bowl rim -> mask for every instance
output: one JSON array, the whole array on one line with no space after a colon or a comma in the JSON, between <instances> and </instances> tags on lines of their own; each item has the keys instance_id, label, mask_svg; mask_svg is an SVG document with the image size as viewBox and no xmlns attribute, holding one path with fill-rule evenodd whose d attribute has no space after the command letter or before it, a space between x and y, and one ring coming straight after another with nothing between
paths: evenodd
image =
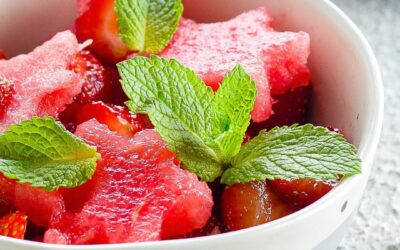
<instances>
[{"instance_id":1,"label":"bowl rim","mask_svg":"<svg viewBox=\"0 0 400 250\"><path fill-rule=\"evenodd\" d=\"M28 249L34 247L37 249L53 249L68 250L79 249L83 250L106 249L125 249L137 247L147 247L151 250L151 247L168 246L177 245L184 242L186 244L194 243L199 243L212 238L221 240L226 239L247 233L250 234L257 230L272 230L290 225L293 221L310 216L321 208L326 201L334 199L338 199L344 195L346 190L350 190L363 182L363 180L368 179L371 170L373 158L376 151L380 136L383 122L384 106L383 82L379 65L372 49L367 40L360 30L346 14L342 10L329 0L315 1L320 7L329 11L336 15L338 22L353 35L360 48L366 58L373 84L373 99L374 103L372 112L373 114L365 133L365 137L358 149L358 154L363 161L363 174L351 177L342 182L340 185L312 204L292 214L272 222L233 232L195 238L157 241L128 243L85 245L60 245L10 238L11 237L0 236L0 244L7 243Z\"/></svg>"}]
</instances>

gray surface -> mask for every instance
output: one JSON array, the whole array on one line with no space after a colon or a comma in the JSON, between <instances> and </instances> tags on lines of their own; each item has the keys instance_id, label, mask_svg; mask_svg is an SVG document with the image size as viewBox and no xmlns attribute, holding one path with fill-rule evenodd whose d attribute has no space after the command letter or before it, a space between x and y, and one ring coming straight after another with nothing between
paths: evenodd
<instances>
[{"instance_id":1,"label":"gray surface","mask_svg":"<svg viewBox=\"0 0 400 250\"><path fill-rule=\"evenodd\" d=\"M366 192L361 203L360 210L350 230L342 242L339 249L360 249L364 250L375 249L400 250L400 0L333 0L360 28L370 42L376 54L382 70L385 89L385 113L383 131L374 166Z\"/></svg>"}]
</instances>

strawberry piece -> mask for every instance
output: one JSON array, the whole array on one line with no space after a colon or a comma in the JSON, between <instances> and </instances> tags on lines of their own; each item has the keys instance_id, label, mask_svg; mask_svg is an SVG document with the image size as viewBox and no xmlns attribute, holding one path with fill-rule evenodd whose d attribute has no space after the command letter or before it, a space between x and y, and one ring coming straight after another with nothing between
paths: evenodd
<instances>
[{"instance_id":1,"label":"strawberry piece","mask_svg":"<svg viewBox=\"0 0 400 250\"><path fill-rule=\"evenodd\" d=\"M116 14L114 10L114 0L78 0L79 10L80 14L75 22L76 34L79 40L83 42L89 39L93 39L93 43L89 47L92 52L102 60L111 63L115 63L125 58L129 51L122 41L119 35Z\"/></svg>"},{"instance_id":2,"label":"strawberry piece","mask_svg":"<svg viewBox=\"0 0 400 250\"><path fill-rule=\"evenodd\" d=\"M120 83L120 76L118 71L116 67L114 66L108 66L106 65L105 67L108 73L112 83L112 90L110 98L110 103L122 106L124 105L125 101L128 101L129 99L124 92Z\"/></svg>"},{"instance_id":3,"label":"strawberry piece","mask_svg":"<svg viewBox=\"0 0 400 250\"><path fill-rule=\"evenodd\" d=\"M286 93L278 95L273 96L276 102L274 103L272 108L274 113L269 119L263 122L259 123L252 122L248 129L248 133L253 136L258 135L259 131L263 129L269 130L277 126L291 125L296 123L299 124L304 124L306 121L308 108L311 95L311 86L307 86L288 90Z\"/></svg>"},{"instance_id":4,"label":"strawberry piece","mask_svg":"<svg viewBox=\"0 0 400 250\"><path fill-rule=\"evenodd\" d=\"M319 199L327 193L334 187L338 185L339 180L324 180L320 181L311 179L296 179L290 180L276 179L276 180L268 182L268 185L284 200L290 204L294 207L299 209L307 206Z\"/></svg>"},{"instance_id":5,"label":"strawberry piece","mask_svg":"<svg viewBox=\"0 0 400 250\"><path fill-rule=\"evenodd\" d=\"M1 48L0 51L0 60L5 59L6 59L6 56L3 50Z\"/></svg>"},{"instance_id":6,"label":"strawberry piece","mask_svg":"<svg viewBox=\"0 0 400 250\"><path fill-rule=\"evenodd\" d=\"M107 71L101 64L96 57L93 56L88 50L83 50L78 53L73 61L70 66L70 70L72 70L76 73L82 76L86 80L82 87L82 92L75 97L75 101L79 103L87 103L93 101L101 100L105 100L111 91L111 81Z\"/></svg>"},{"instance_id":7,"label":"strawberry piece","mask_svg":"<svg viewBox=\"0 0 400 250\"><path fill-rule=\"evenodd\" d=\"M7 109L10 105L13 98L13 96L15 93L15 91L14 84L6 79L4 76L3 78L0 74L0 120L3 118L5 113L6 113Z\"/></svg>"},{"instance_id":8,"label":"strawberry piece","mask_svg":"<svg viewBox=\"0 0 400 250\"><path fill-rule=\"evenodd\" d=\"M22 212L17 211L8 214L0 218L0 235L6 236L19 239L24 239L25 232L26 230L27 220L27 216L26 214Z\"/></svg>"},{"instance_id":9,"label":"strawberry piece","mask_svg":"<svg viewBox=\"0 0 400 250\"><path fill-rule=\"evenodd\" d=\"M114 105L107 105L101 102L95 102L97 103L87 104L82 107L77 114L75 123L78 125L87 121L94 118L99 122L108 126L109 129L127 137L131 137L140 131L146 128L145 124L142 121L142 115L136 115L131 112L125 107L118 106Z\"/></svg>"},{"instance_id":10,"label":"strawberry piece","mask_svg":"<svg viewBox=\"0 0 400 250\"><path fill-rule=\"evenodd\" d=\"M89 120L94 119L103 124L107 125L109 129L127 137L131 137L137 132L146 128L146 127L142 120L143 115L136 115L132 113L125 107L114 105L108 105L101 102L94 102L89 104L69 106L71 107L60 115L60 119L64 124L68 128L74 132L76 126Z\"/></svg>"},{"instance_id":11,"label":"strawberry piece","mask_svg":"<svg viewBox=\"0 0 400 250\"><path fill-rule=\"evenodd\" d=\"M233 231L250 227L269 222L270 221L275 220L292 213L295 211L292 207L281 200L265 183L266 182L253 182L242 184L236 184L226 188L222 196L222 215L225 225L229 231Z\"/></svg>"}]
</instances>

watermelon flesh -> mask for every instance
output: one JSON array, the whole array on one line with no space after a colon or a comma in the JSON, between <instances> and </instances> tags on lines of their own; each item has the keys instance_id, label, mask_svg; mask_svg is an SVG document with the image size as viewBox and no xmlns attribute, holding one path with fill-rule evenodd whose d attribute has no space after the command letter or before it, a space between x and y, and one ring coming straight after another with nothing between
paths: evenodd
<instances>
[{"instance_id":1,"label":"watermelon flesh","mask_svg":"<svg viewBox=\"0 0 400 250\"><path fill-rule=\"evenodd\" d=\"M81 88L83 83L83 78L67 68L81 49L74 34L69 31L65 31L57 34L50 40L45 43L28 54L15 57L8 60L0 60L0 76L6 79L14 84L15 92L13 96L13 100L4 116L0 121L0 133L5 131L11 125L31 118L34 116L41 116L48 115L56 117L59 112L64 109L65 105L72 102L73 97L81 92Z\"/></svg>"},{"instance_id":2,"label":"watermelon flesh","mask_svg":"<svg viewBox=\"0 0 400 250\"><path fill-rule=\"evenodd\" d=\"M185 19L181 19L181 24L169 46L158 55L167 58L175 58L184 65L194 70L205 82L209 86L216 90L226 73L233 69L236 64L241 64L256 82L258 94L252 114L253 121L258 122L266 120L272 113L272 100L271 95L283 93L289 89L309 84L310 74L306 64L309 53L310 40L308 34L301 32L276 32L271 26L272 20L265 8L262 7L242 14L226 22L204 24Z\"/></svg>"},{"instance_id":3,"label":"watermelon flesh","mask_svg":"<svg viewBox=\"0 0 400 250\"><path fill-rule=\"evenodd\" d=\"M98 164L96 172L93 178L82 187L89 192L87 200L80 209L75 208L76 212L66 211L59 217L51 221L50 226L45 234L44 242L70 244L116 243L160 240L164 237L186 233L205 225L210 216L213 203L211 192L206 183L200 182L196 175L180 168L173 153L168 150L165 144L154 130L145 130L138 132L133 138L128 138L111 131L106 127L93 119L78 126L76 134L90 144L97 146L103 158ZM74 196L70 193L70 199Z\"/></svg>"}]
</instances>

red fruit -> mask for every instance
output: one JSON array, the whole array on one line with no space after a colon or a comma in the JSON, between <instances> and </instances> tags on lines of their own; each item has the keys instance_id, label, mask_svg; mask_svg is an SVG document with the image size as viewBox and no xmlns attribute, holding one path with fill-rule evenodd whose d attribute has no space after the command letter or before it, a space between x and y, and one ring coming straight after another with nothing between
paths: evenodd
<instances>
[{"instance_id":1,"label":"red fruit","mask_svg":"<svg viewBox=\"0 0 400 250\"><path fill-rule=\"evenodd\" d=\"M268 182L268 185L284 200L296 208L302 208L309 205L319 199L327 193L334 187L339 183L339 180L327 180L319 181L311 179L300 179L288 180L276 179L276 180Z\"/></svg>"},{"instance_id":2,"label":"red fruit","mask_svg":"<svg viewBox=\"0 0 400 250\"><path fill-rule=\"evenodd\" d=\"M40 188L31 187L29 184L17 184L15 188L15 200L13 204L15 208L26 213L32 222L39 226L47 226L52 216L56 216L64 207L64 203L61 194L57 191L48 192Z\"/></svg>"},{"instance_id":3,"label":"red fruit","mask_svg":"<svg viewBox=\"0 0 400 250\"><path fill-rule=\"evenodd\" d=\"M110 95L111 89L111 81L108 72L94 56L87 50L83 50L78 53L73 61L70 66L71 70L80 75L86 80L82 87L82 92L75 97L76 102L81 103L87 103L93 101L102 100L104 101Z\"/></svg>"},{"instance_id":4,"label":"red fruit","mask_svg":"<svg viewBox=\"0 0 400 250\"><path fill-rule=\"evenodd\" d=\"M257 122L261 122L267 119L272 113L272 101L271 94L285 93L288 89L309 84L310 74L306 65L309 52L310 37L304 32L275 32L271 26L271 18L265 8L259 8L242 14L228 21L215 23L199 23L189 20L181 19L181 24L168 47L158 55L163 57L176 59L186 66L194 70L205 82L209 86L216 90L225 74L232 70L236 64L241 64L250 75L257 85L258 93L252 113L252 119Z\"/></svg>"},{"instance_id":5,"label":"red fruit","mask_svg":"<svg viewBox=\"0 0 400 250\"><path fill-rule=\"evenodd\" d=\"M128 98L124 92L120 83L120 76L118 71L116 67L114 66L105 66L106 69L109 75L112 82L112 90L110 99L110 103L122 106L124 105L125 101L129 100Z\"/></svg>"},{"instance_id":6,"label":"red fruit","mask_svg":"<svg viewBox=\"0 0 400 250\"><path fill-rule=\"evenodd\" d=\"M131 137L137 132L146 128L146 125L142 121L143 115L136 115L132 113L125 107L104 104L103 102L95 102L81 105L76 104L70 107L64 112L60 115L60 119L64 124L68 128L74 132L76 126L92 119L95 119L99 122L108 126L109 129L127 137Z\"/></svg>"},{"instance_id":7,"label":"red fruit","mask_svg":"<svg viewBox=\"0 0 400 250\"><path fill-rule=\"evenodd\" d=\"M0 60L5 59L6 59L6 56L2 49L0 49Z\"/></svg>"},{"instance_id":8,"label":"red fruit","mask_svg":"<svg viewBox=\"0 0 400 250\"><path fill-rule=\"evenodd\" d=\"M64 206L61 195L57 191L47 192L40 188L36 188L32 187L28 184L22 184L16 183L16 180L6 178L4 175L0 174L0 203L4 204L6 209L12 206L18 210L26 213L29 217L31 221L40 226L47 226L51 217L56 215Z\"/></svg>"},{"instance_id":9,"label":"red fruit","mask_svg":"<svg viewBox=\"0 0 400 250\"><path fill-rule=\"evenodd\" d=\"M247 228L272 221L292 213L295 211L292 207L285 203L267 186L265 182L251 182L244 184L236 184L226 188L222 196L222 214L225 225L229 231L233 231L241 229Z\"/></svg>"},{"instance_id":10,"label":"red fruit","mask_svg":"<svg viewBox=\"0 0 400 250\"><path fill-rule=\"evenodd\" d=\"M0 74L0 120L3 119L4 116L6 112L12 101L15 91L14 84L6 79L4 76L3 78Z\"/></svg>"},{"instance_id":11,"label":"red fruit","mask_svg":"<svg viewBox=\"0 0 400 250\"><path fill-rule=\"evenodd\" d=\"M14 201L15 193L15 188L16 182L15 180L11 180L7 178L2 174L0 172L0 216L6 214L10 212L12 208L12 202Z\"/></svg>"},{"instance_id":12,"label":"red fruit","mask_svg":"<svg viewBox=\"0 0 400 250\"><path fill-rule=\"evenodd\" d=\"M263 122L259 123L252 122L248 129L248 133L254 136L258 135L259 131L263 129L269 130L277 126L291 125L296 123L299 124L303 124L306 122L309 103L311 95L311 86L289 89L286 93L272 97L277 101L273 105L273 109L274 113L269 119Z\"/></svg>"},{"instance_id":13,"label":"red fruit","mask_svg":"<svg viewBox=\"0 0 400 250\"><path fill-rule=\"evenodd\" d=\"M78 126L76 134L90 144L96 146L103 159L98 163L96 172L92 179L84 185L92 185L88 190L87 201L83 203L81 208L75 212L68 211L55 218L50 224L44 238L45 242L75 244L128 242L159 240L164 236L169 237L190 232L205 225L211 214L211 209L213 204L211 192L207 185L199 181L196 175L180 168L175 162L175 155L168 150L165 144L154 130L144 130L139 132L132 138L128 138L111 131L106 127L93 119Z\"/></svg>"},{"instance_id":14,"label":"red fruit","mask_svg":"<svg viewBox=\"0 0 400 250\"><path fill-rule=\"evenodd\" d=\"M80 42L85 41L89 39L93 39L93 43L89 47L92 52L102 60L109 63L115 63L124 59L130 50L124 45L119 35L116 14L114 10L114 0L78 0L79 11L79 15L75 22L76 34Z\"/></svg>"},{"instance_id":15,"label":"red fruit","mask_svg":"<svg viewBox=\"0 0 400 250\"><path fill-rule=\"evenodd\" d=\"M70 70L68 68L74 58L79 51L80 47L74 35L69 31L65 31L57 34L51 39L28 54L15 57L8 60L0 60L0 75L14 84L15 93L12 101L7 110L8 110L0 121L0 133L4 131L11 125L31 118L34 116L40 116L49 115L55 117L64 109L67 104L73 102L73 97L81 92L83 81L82 77Z\"/></svg>"},{"instance_id":16,"label":"red fruit","mask_svg":"<svg viewBox=\"0 0 400 250\"><path fill-rule=\"evenodd\" d=\"M25 232L26 230L27 220L27 216L26 214L22 212L17 211L8 214L0 218L0 235L20 239L24 239Z\"/></svg>"}]
</instances>

